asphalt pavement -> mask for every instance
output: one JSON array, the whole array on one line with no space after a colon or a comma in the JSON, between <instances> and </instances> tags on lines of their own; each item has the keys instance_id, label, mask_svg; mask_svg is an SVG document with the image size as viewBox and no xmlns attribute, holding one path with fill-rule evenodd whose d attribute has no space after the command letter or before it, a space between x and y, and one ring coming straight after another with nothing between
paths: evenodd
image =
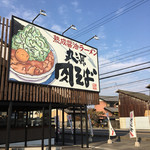
<instances>
[{"instance_id":1,"label":"asphalt pavement","mask_svg":"<svg viewBox=\"0 0 150 150\"><path fill-rule=\"evenodd\" d=\"M115 137L111 137L112 143L113 144L109 144L107 143L109 136L109 134L108 129L94 129L94 137L91 138L90 136L89 141L89 148L86 148L86 138L84 135L84 148L81 148L81 141L80 130L76 130L76 135L77 133L76 140L76 145L73 146L73 135L72 137L70 133L69 135L70 130L65 131L65 133L69 133L65 135L65 146L62 146L62 149L73 150L85 149L92 150L130 150L150 150L150 130L137 130L137 137L139 145L139 147L136 147L135 144L136 140L135 138L131 139L130 138L128 133L130 132L127 130L115 130L117 136ZM61 145L61 137L59 140ZM72 147L71 145L72 143ZM84 133L85 135L85 132Z\"/></svg>"},{"instance_id":2,"label":"asphalt pavement","mask_svg":"<svg viewBox=\"0 0 150 150\"><path fill-rule=\"evenodd\" d=\"M111 144L107 144L107 141L103 141L103 142L90 143L89 148L86 148L86 145L84 145L84 149L83 147L82 149L80 145L70 146L65 146L61 148L63 149L70 150L74 149L72 150L77 150L81 149L85 150L89 149L87 150L150 150L150 143L148 142L144 142L140 143L140 147L135 147L135 142L133 141L129 141L115 142L115 141Z\"/></svg>"},{"instance_id":3,"label":"asphalt pavement","mask_svg":"<svg viewBox=\"0 0 150 150\"><path fill-rule=\"evenodd\" d=\"M115 129L117 137L111 137L112 143L113 144L109 144L107 143L109 136L109 134L108 129L93 129L94 135L93 137L89 137L89 148L87 148L86 141L85 131L84 129L83 143L83 148L81 148L81 140L80 129L77 129L76 132L76 143L74 146L74 141L73 136L70 129L65 129L65 144L66 145L62 146L62 135L60 134L58 138L58 143L56 143L53 147L52 145L52 150L62 150L60 149L69 150L80 150L78 149L85 150L150 150L150 130L137 130L138 141L140 145L139 147L135 147L136 138L130 139L129 136L129 131L127 130L119 130L121 129L116 130ZM30 141L32 147L36 147L37 145L40 149L41 141L40 139L39 141L34 142ZM49 140L45 141L45 145L47 148L48 142L48 141ZM18 146L14 144L14 146L12 147L14 147ZM21 146L17 147L20 148L23 146ZM24 143L21 144L24 145ZM27 149L30 150L30 149L31 148ZM90 129L89 132L90 134Z\"/></svg>"}]
</instances>

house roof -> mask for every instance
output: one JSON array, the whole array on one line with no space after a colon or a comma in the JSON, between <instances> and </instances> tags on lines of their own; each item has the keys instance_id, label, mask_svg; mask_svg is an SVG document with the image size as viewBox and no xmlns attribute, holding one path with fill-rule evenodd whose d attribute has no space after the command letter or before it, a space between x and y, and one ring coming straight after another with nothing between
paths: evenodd
<instances>
[{"instance_id":1,"label":"house roof","mask_svg":"<svg viewBox=\"0 0 150 150\"><path fill-rule=\"evenodd\" d=\"M113 113L118 112L118 108L110 107L104 107L104 109L108 110L108 111Z\"/></svg>"},{"instance_id":2,"label":"house roof","mask_svg":"<svg viewBox=\"0 0 150 150\"><path fill-rule=\"evenodd\" d=\"M118 96L100 96L99 98L104 101L109 102L118 102Z\"/></svg>"},{"instance_id":3,"label":"house roof","mask_svg":"<svg viewBox=\"0 0 150 150\"><path fill-rule=\"evenodd\" d=\"M117 93L121 93L132 97L137 98L144 101L150 101L150 96L146 95L142 93L134 92L121 90L118 90Z\"/></svg>"},{"instance_id":4,"label":"house roof","mask_svg":"<svg viewBox=\"0 0 150 150\"><path fill-rule=\"evenodd\" d=\"M150 83L149 85L145 88L150 88Z\"/></svg>"}]
</instances>

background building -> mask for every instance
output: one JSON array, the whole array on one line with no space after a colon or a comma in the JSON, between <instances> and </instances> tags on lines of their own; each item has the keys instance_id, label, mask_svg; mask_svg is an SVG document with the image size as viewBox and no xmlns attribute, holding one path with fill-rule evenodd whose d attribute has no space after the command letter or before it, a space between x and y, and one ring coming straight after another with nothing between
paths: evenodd
<instances>
[{"instance_id":1,"label":"background building","mask_svg":"<svg viewBox=\"0 0 150 150\"><path fill-rule=\"evenodd\" d=\"M119 110L120 124L120 128L129 128L129 115L131 111L135 111L134 112L136 123L136 128L139 129L150 129L150 123L149 119L150 113L149 108L150 110L150 97L147 95L141 93L128 91L120 90L116 91L119 93L119 107L118 105Z\"/></svg>"},{"instance_id":2,"label":"background building","mask_svg":"<svg viewBox=\"0 0 150 150\"><path fill-rule=\"evenodd\" d=\"M119 128L118 112L118 97L116 96L100 96L99 99L99 103L100 104L96 105L95 106L96 111L102 111L103 113L104 114L100 116L100 126L102 127L106 126L107 127L108 125L107 120L106 113L110 113L109 114L111 121L113 127L115 128Z\"/></svg>"},{"instance_id":3,"label":"background building","mask_svg":"<svg viewBox=\"0 0 150 150\"><path fill-rule=\"evenodd\" d=\"M95 106L96 111L103 111L104 113L104 115L102 116L106 117L106 113L109 113L109 116L117 116L118 114L118 97L116 96L100 96L99 99L99 103L100 104L96 105Z\"/></svg>"}]
</instances>

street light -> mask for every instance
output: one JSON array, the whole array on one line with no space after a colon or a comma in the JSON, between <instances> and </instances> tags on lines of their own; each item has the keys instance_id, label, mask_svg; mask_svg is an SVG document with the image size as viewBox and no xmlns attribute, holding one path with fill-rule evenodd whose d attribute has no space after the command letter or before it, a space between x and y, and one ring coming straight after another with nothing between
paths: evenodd
<instances>
[{"instance_id":1,"label":"street light","mask_svg":"<svg viewBox=\"0 0 150 150\"><path fill-rule=\"evenodd\" d=\"M99 40L98 36L94 35L96 36L94 36L85 42L85 44L89 41L93 39L93 38L97 40Z\"/></svg>"},{"instance_id":2,"label":"street light","mask_svg":"<svg viewBox=\"0 0 150 150\"><path fill-rule=\"evenodd\" d=\"M62 34L63 36L65 32L71 28L71 29L76 30L78 29L74 26L76 25L71 25L70 27L65 30Z\"/></svg>"},{"instance_id":3,"label":"street light","mask_svg":"<svg viewBox=\"0 0 150 150\"><path fill-rule=\"evenodd\" d=\"M40 10L40 13L32 20L32 24L34 22L36 18L40 15L46 16L46 11L42 10Z\"/></svg>"}]
</instances>

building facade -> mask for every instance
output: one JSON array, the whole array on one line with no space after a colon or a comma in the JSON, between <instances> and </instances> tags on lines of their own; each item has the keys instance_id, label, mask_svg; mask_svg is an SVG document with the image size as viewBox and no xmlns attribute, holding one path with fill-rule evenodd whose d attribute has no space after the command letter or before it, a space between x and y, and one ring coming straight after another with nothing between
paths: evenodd
<instances>
[{"instance_id":1,"label":"building facade","mask_svg":"<svg viewBox=\"0 0 150 150\"><path fill-rule=\"evenodd\" d=\"M100 96L99 99L99 103L100 104L96 105L95 106L96 111L100 111L104 112L103 118L104 117L106 117L106 113L109 113L109 116L117 116L118 112L118 97L116 96Z\"/></svg>"},{"instance_id":2,"label":"building facade","mask_svg":"<svg viewBox=\"0 0 150 150\"><path fill-rule=\"evenodd\" d=\"M118 109L119 107L119 112L120 128L124 128L129 129L130 119L129 115L131 111L134 111L135 120L136 124L136 129L150 129L150 117L149 119L150 113L150 97L147 95L141 93L128 91L120 90L116 91L119 93L119 104Z\"/></svg>"},{"instance_id":3,"label":"building facade","mask_svg":"<svg viewBox=\"0 0 150 150\"><path fill-rule=\"evenodd\" d=\"M145 116L145 114L146 110L149 110L150 108L149 106L150 98L149 96L141 93L128 91L120 90L116 91L119 93L119 117L129 117L130 111L131 111L135 110L134 111L135 116Z\"/></svg>"}]
</instances>

